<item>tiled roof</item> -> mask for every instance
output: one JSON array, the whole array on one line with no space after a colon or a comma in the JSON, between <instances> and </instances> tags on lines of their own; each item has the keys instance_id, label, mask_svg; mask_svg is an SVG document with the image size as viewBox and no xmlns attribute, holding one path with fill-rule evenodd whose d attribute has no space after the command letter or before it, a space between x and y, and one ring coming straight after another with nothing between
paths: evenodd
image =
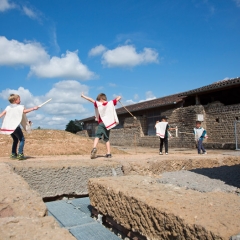
<instances>
[{"instance_id":1,"label":"tiled roof","mask_svg":"<svg viewBox=\"0 0 240 240\"><path fill-rule=\"evenodd\" d=\"M173 94L175 95L171 95L164 97L155 99L142 102L130 105L125 106L130 112L134 112L142 110L147 109L164 106L168 105L175 104L182 101L183 99L183 97L179 97L178 95L180 94ZM126 113L127 112L124 107L121 107L116 110L118 114ZM120 106L120 103L117 104Z\"/></svg>"},{"instance_id":2,"label":"tiled roof","mask_svg":"<svg viewBox=\"0 0 240 240\"><path fill-rule=\"evenodd\" d=\"M195 95L193 94L199 93L213 91L211 90L223 89L227 87L238 85L240 86L240 77L236 78L227 80L222 80L209 85L205 86L195 89L189 91L183 92L179 94L179 97L184 96Z\"/></svg>"}]
</instances>

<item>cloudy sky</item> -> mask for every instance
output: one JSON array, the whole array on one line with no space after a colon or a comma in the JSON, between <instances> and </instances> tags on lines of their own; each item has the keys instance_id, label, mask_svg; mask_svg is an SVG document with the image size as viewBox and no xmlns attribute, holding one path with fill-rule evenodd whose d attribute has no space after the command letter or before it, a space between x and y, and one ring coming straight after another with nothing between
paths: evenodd
<instances>
[{"instance_id":1,"label":"cloudy sky","mask_svg":"<svg viewBox=\"0 0 240 240\"><path fill-rule=\"evenodd\" d=\"M81 92L95 99L98 93L105 92L110 100L119 94L123 97L122 102L127 105L184 91L210 84L217 81L240 76L240 0L120 0L70 0L51 0L47 1L31 0L0 0L0 110L3 111L8 104L7 100L10 93L18 93L21 97L21 102L27 108L37 105L50 98L53 100L37 111L28 114L28 118L32 120L34 127L57 129L65 129L66 125L70 120L81 119L92 116L94 112L93 105L80 97Z\"/></svg>"}]
</instances>

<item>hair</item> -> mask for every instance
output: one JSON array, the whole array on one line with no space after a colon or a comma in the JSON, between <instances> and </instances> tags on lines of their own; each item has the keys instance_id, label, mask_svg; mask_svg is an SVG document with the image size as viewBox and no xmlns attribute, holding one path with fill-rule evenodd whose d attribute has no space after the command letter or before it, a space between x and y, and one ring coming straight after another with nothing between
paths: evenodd
<instances>
[{"instance_id":1,"label":"hair","mask_svg":"<svg viewBox=\"0 0 240 240\"><path fill-rule=\"evenodd\" d=\"M20 96L17 94L10 94L10 95L8 99L10 103L14 103Z\"/></svg>"},{"instance_id":2,"label":"hair","mask_svg":"<svg viewBox=\"0 0 240 240\"><path fill-rule=\"evenodd\" d=\"M102 100L107 101L107 97L104 93L100 93L100 95L99 93L96 99L98 101Z\"/></svg>"},{"instance_id":3,"label":"hair","mask_svg":"<svg viewBox=\"0 0 240 240\"><path fill-rule=\"evenodd\" d=\"M201 121L196 121L196 124L200 124L201 126Z\"/></svg>"}]
</instances>

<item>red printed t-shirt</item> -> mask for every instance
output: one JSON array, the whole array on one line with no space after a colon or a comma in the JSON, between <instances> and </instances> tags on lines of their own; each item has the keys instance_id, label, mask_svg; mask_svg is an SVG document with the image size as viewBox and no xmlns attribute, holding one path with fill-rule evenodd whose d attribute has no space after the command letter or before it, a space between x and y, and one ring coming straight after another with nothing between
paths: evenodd
<instances>
[{"instance_id":1,"label":"red printed t-shirt","mask_svg":"<svg viewBox=\"0 0 240 240\"><path fill-rule=\"evenodd\" d=\"M99 118L98 122L99 124L103 122L99 114ZM114 107L117 103L117 101L115 98L113 101ZM97 108L98 108L97 105L96 100L94 103L94 107ZM107 101L103 103L103 106L106 106L108 102Z\"/></svg>"}]
</instances>

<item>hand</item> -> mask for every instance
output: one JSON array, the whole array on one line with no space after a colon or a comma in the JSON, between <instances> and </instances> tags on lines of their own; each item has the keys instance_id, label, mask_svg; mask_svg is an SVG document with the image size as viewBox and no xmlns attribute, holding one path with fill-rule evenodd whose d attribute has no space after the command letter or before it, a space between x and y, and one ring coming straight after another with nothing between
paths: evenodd
<instances>
[{"instance_id":1,"label":"hand","mask_svg":"<svg viewBox=\"0 0 240 240\"><path fill-rule=\"evenodd\" d=\"M115 100L119 101L121 98L121 96L119 96L115 98L117 99Z\"/></svg>"},{"instance_id":2,"label":"hand","mask_svg":"<svg viewBox=\"0 0 240 240\"><path fill-rule=\"evenodd\" d=\"M83 91L81 94L81 97L84 97Z\"/></svg>"}]
</instances>

